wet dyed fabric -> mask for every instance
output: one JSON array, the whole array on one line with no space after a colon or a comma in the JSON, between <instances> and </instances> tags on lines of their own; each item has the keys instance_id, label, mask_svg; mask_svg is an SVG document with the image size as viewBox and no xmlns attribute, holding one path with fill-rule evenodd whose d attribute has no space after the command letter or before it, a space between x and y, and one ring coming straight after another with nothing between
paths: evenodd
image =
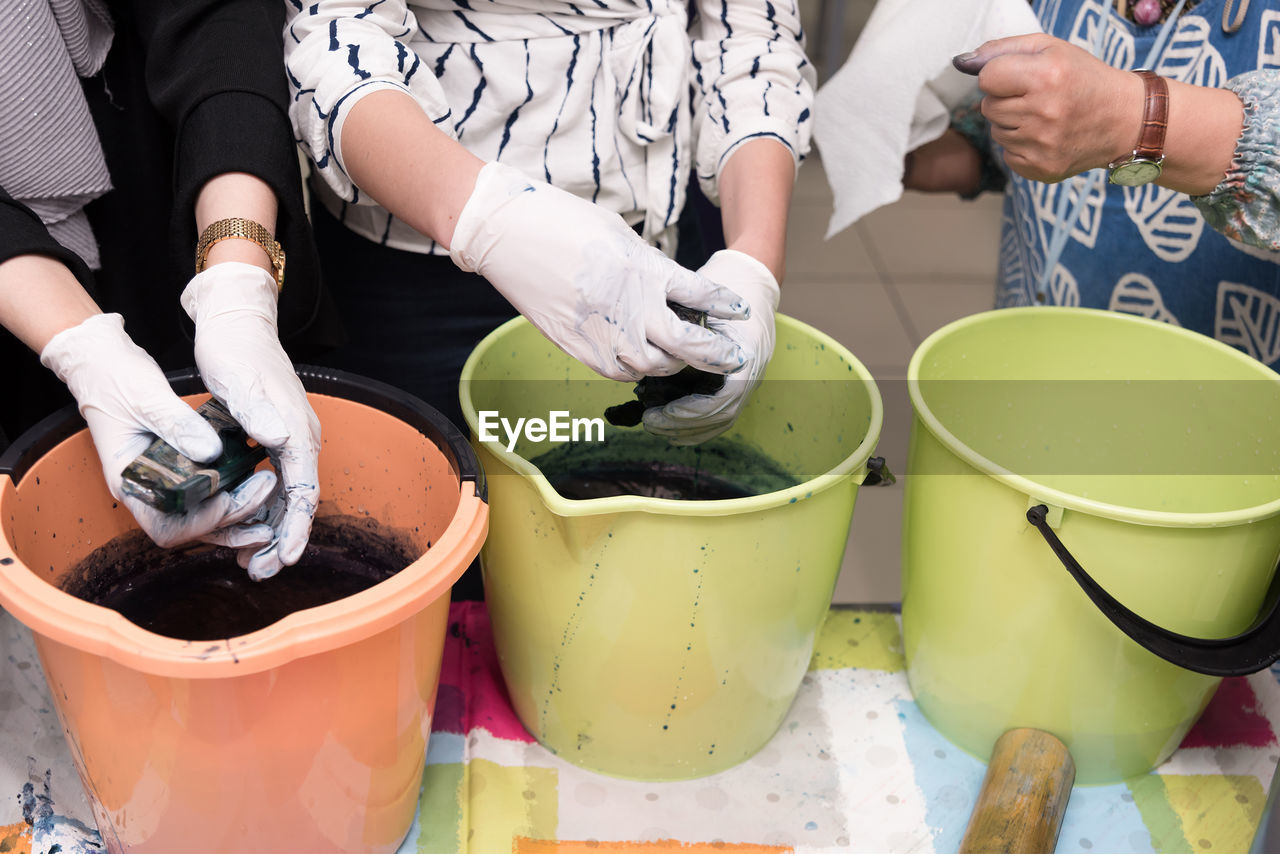
<instances>
[{"instance_id":1,"label":"wet dyed fabric","mask_svg":"<svg viewBox=\"0 0 1280 854\"><path fill-rule=\"evenodd\" d=\"M522 728L505 698L483 603L454 604L418 815L400 854L645 854L715 852L762 854L870 851L892 854L955 854L985 773L985 764L953 747L927 723L912 700L905 673L898 619L893 613L837 608L830 613L798 697L777 735L756 757L729 771L701 780L662 784L617 780L577 769L540 747ZM1280 753L1280 686L1271 672L1226 680L1179 750L1157 772L1121 784L1074 788L1061 831L1058 850L1137 854L1247 851ZM48 702L28 634L5 615L0 631L5 646L0 679L0 709L6 709L0 755L0 849L47 853L55 843L64 854L96 853L97 835L78 822L92 822Z\"/></svg>"},{"instance_id":2,"label":"wet dyed fabric","mask_svg":"<svg viewBox=\"0 0 1280 854\"><path fill-rule=\"evenodd\" d=\"M1179 325L1215 337L1273 366L1280 364L1280 249L1275 211L1280 181L1277 82L1280 77L1280 1L1252 0L1240 31L1227 35L1221 26L1223 0L1201 0L1182 15L1150 67L1163 76L1191 84L1235 89L1247 106L1246 130L1227 180L1213 194L1195 199L1153 184L1135 188L1109 185L1100 169L1058 184L1045 184L1010 175L1005 199L996 304L1000 307L1040 303L1112 309ZM1099 54L1108 64L1122 68L1143 67L1161 26L1141 28L1117 15L1115 4L1096 0L1035 0L1034 8L1047 32ZM1065 239L1059 255L1053 250L1054 233L1061 229ZM1055 228L1065 211L1066 228Z\"/></svg>"}]
</instances>

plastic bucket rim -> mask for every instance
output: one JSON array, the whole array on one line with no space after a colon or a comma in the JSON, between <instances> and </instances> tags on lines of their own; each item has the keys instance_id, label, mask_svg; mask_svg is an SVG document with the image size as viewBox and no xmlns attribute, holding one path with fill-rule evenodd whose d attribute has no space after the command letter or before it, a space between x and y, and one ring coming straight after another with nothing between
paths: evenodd
<instances>
[{"instance_id":1,"label":"plastic bucket rim","mask_svg":"<svg viewBox=\"0 0 1280 854\"><path fill-rule=\"evenodd\" d=\"M532 482L545 506L558 516L576 517L639 512L657 515L704 517L735 515L767 510L809 498L835 486L865 468L878 443L883 422L883 402L874 378L860 360L842 344L814 327L789 316L779 313L774 315L776 324L803 331L846 360L853 368L854 375L867 389L871 411L866 433L857 447L832 468L785 489L741 498L695 501L637 496L613 496L590 499L569 499L557 492L539 469L528 460L497 443L485 443L485 449L518 474ZM524 316L517 316L493 330L469 354L460 375L459 396L464 418L472 435L476 435L477 412L471 397L471 380L484 357L511 329L532 325Z\"/></svg>"},{"instance_id":2,"label":"plastic bucket rim","mask_svg":"<svg viewBox=\"0 0 1280 854\"><path fill-rule=\"evenodd\" d=\"M1280 498L1251 507L1209 512L1170 512L1140 509L1086 498L1041 484L1029 477L1015 473L976 452L947 429L928 406L920 389L921 366L931 348L959 330L984 323L995 317L1050 314L1104 318L1109 322L1159 327L1164 333L1177 335L1217 349L1234 360L1259 371L1271 370L1244 353L1216 340L1183 328L1128 314L1097 309L1059 306L1020 306L984 311L953 321L930 334L915 350L907 368L907 386L914 414L933 436L962 461L995 480L1033 499L1055 507L1081 512L1097 517L1154 527L1197 528L1227 527L1260 521L1280 514Z\"/></svg>"},{"instance_id":3,"label":"plastic bucket rim","mask_svg":"<svg viewBox=\"0 0 1280 854\"><path fill-rule=\"evenodd\" d=\"M467 531L454 524L463 514L456 514L446 533L431 551L450 540L446 559L455 561L447 573L424 573L419 566L425 555L379 584L335 602L296 611L254 632L219 640L186 640L155 634L135 624L116 611L72 596L37 577L0 541L0 556L12 555L17 573L0 573L0 604L36 634L77 650L96 641L107 648L90 652L130 668L156 676L203 679L252 674L280 667L292 661L359 642L410 617L444 595L469 564L474 554L463 560L458 555L477 552L488 526L484 503L464 495L462 504L474 503ZM478 538L472 537L478 522L480 529ZM68 621L78 628L68 632Z\"/></svg>"},{"instance_id":4,"label":"plastic bucket rim","mask_svg":"<svg viewBox=\"0 0 1280 854\"><path fill-rule=\"evenodd\" d=\"M12 561L0 568L0 605L36 634L75 649L99 644L103 649L86 651L139 671L158 676L198 679L250 674L272 669L309 655L319 654L358 642L399 623L446 595L478 552L488 530L488 506L476 481L458 480L459 502L445 529L431 548L391 577L359 593L315 607L296 611L257 631L222 640L191 641L159 635L138 626L114 610L74 597L39 577L12 549L6 537L0 535L0 558ZM0 478L0 509L7 493L18 487L7 471ZM50 417L31 429L40 431L66 422ZM345 372L337 379L360 383L373 382ZM55 444L54 448L88 430L84 426ZM73 407L63 411L67 418L79 418ZM27 453L36 453L39 445L28 444Z\"/></svg>"}]
</instances>

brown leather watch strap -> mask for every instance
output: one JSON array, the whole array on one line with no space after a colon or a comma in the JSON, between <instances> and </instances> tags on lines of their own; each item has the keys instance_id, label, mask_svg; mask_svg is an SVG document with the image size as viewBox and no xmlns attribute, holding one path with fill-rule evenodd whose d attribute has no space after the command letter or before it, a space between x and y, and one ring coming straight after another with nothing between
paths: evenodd
<instances>
[{"instance_id":1,"label":"brown leather watch strap","mask_svg":"<svg viewBox=\"0 0 1280 854\"><path fill-rule=\"evenodd\" d=\"M1143 123L1134 153L1135 158L1159 161L1163 158L1165 139L1168 124L1169 98L1167 80L1151 71L1143 69L1134 72L1144 80L1145 100Z\"/></svg>"}]
</instances>

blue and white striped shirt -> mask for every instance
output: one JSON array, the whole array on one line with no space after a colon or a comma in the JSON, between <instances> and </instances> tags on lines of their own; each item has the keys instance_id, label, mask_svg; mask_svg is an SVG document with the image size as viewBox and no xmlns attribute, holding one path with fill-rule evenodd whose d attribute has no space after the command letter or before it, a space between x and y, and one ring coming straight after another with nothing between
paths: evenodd
<instances>
[{"instance_id":1,"label":"blue and white striped shirt","mask_svg":"<svg viewBox=\"0 0 1280 854\"><path fill-rule=\"evenodd\" d=\"M685 200L685 182L692 164L707 197L716 200L719 173L731 153L744 141L768 136L788 147L799 162L809 149L814 73L805 56L797 0L697 0L693 25L681 0L376 0L287 1L292 13L284 36L295 132L322 180L318 199L348 226L369 239L405 250L443 254L448 252L361 194L346 176L339 144L344 119L359 98L379 89L397 89L411 94L439 127L485 161L499 161L615 211L667 252L674 249L674 226Z\"/></svg>"}]
</instances>

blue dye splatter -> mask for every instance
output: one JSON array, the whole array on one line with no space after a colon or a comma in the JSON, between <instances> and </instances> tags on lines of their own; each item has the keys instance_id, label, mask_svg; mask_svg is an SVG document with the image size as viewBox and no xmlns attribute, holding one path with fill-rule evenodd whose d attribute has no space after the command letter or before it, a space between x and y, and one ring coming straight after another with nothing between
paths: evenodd
<instances>
[{"instance_id":1,"label":"blue dye splatter","mask_svg":"<svg viewBox=\"0 0 1280 854\"><path fill-rule=\"evenodd\" d=\"M42 780L33 773L19 796L24 821L32 828L33 850L40 850L52 854L99 854L106 850L100 835L77 820L56 814L50 793L51 783L51 770L46 770ZM41 791L36 790L36 782L40 783Z\"/></svg>"}]
</instances>

